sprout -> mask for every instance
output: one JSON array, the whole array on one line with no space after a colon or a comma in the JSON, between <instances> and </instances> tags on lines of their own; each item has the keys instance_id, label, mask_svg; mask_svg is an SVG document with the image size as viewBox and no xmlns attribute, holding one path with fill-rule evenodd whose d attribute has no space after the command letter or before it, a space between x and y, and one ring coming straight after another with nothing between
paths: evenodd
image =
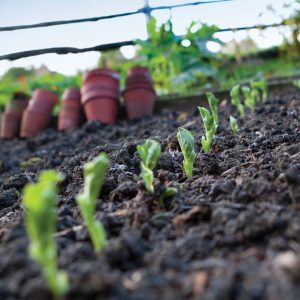
<instances>
[{"instance_id":1,"label":"sprout","mask_svg":"<svg viewBox=\"0 0 300 300\"><path fill-rule=\"evenodd\" d=\"M249 87L245 86L246 87L242 87L242 91L244 95L245 99L245 105L253 112L255 110L256 100L257 90L251 90Z\"/></svg>"},{"instance_id":2,"label":"sprout","mask_svg":"<svg viewBox=\"0 0 300 300\"><path fill-rule=\"evenodd\" d=\"M95 252L98 253L106 246L107 242L105 230L103 224L95 220L94 215L96 207L96 201L101 191L102 185L103 185L109 164L109 159L105 153L102 153L92 161L87 163L84 167L84 190L82 194L77 195L76 200L78 204L86 226L87 226L94 248Z\"/></svg>"},{"instance_id":3,"label":"sprout","mask_svg":"<svg viewBox=\"0 0 300 300\"><path fill-rule=\"evenodd\" d=\"M193 172L193 166L195 161L196 155L194 148L194 138L191 132L183 128L179 128L178 130L177 137L180 147L184 157L183 165L186 175L186 176L191 177Z\"/></svg>"},{"instance_id":4,"label":"sprout","mask_svg":"<svg viewBox=\"0 0 300 300\"><path fill-rule=\"evenodd\" d=\"M141 176L145 184L146 188L149 193L154 194L153 179L154 179L153 170L154 170L156 166L161 153L161 148L160 144L156 141L151 139L147 139L143 145L139 145L137 146L137 150L141 159Z\"/></svg>"},{"instance_id":5,"label":"sprout","mask_svg":"<svg viewBox=\"0 0 300 300\"><path fill-rule=\"evenodd\" d=\"M63 180L63 175L53 170L41 172L38 182L36 184L30 183L25 186L23 194L23 203L26 211L25 220L27 234L29 238L29 254L42 268L43 275L55 299L59 298L67 292L69 287L68 282L68 277L66 273L57 269L57 252L54 234L56 230L56 219L55 210L57 194L58 191L57 184Z\"/></svg>"},{"instance_id":6,"label":"sprout","mask_svg":"<svg viewBox=\"0 0 300 300\"><path fill-rule=\"evenodd\" d=\"M237 119L235 117L231 116L230 117L230 127L232 131L233 134L236 134L238 132L239 128L238 129Z\"/></svg>"},{"instance_id":7,"label":"sprout","mask_svg":"<svg viewBox=\"0 0 300 300\"><path fill-rule=\"evenodd\" d=\"M210 109L214 117L214 121L217 126L218 123L218 99L213 95L215 94L210 93L206 93L206 95L208 99Z\"/></svg>"},{"instance_id":8,"label":"sprout","mask_svg":"<svg viewBox=\"0 0 300 300\"><path fill-rule=\"evenodd\" d=\"M262 80L260 81L252 81L251 86L253 90L261 90L262 94L262 101L265 102L267 101L267 84L266 80Z\"/></svg>"},{"instance_id":9,"label":"sprout","mask_svg":"<svg viewBox=\"0 0 300 300\"><path fill-rule=\"evenodd\" d=\"M217 128L217 123L216 125L215 120L213 114L210 113L210 111L203 107L198 107L200 114L202 118L205 130L205 136L202 136L202 137L201 141L203 150L205 153L209 153L211 149L213 138Z\"/></svg>"},{"instance_id":10,"label":"sprout","mask_svg":"<svg viewBox=\"0 0 300 300\"><path fill-rule=\"evenodd\" d=\"M231 90L230 92L231 100L232 105L235 106L240 115L240 117L244 117L244 108L242 102L241 104L240 95L240 85L235 85Z\"/></svg>"},{"instance_id":11,"label":"sprout","mask_svg":"<svg viewBox=\"0 0 300 300\"><path fill-rule=\"evenodd\" d=\"M160 207L163 207L164 205L164 199L170 197L174 195L178 192L178 189L174 187L167 187L164 191L159 197L159 198L158 202Z\"/></svg>"},{"instance_id":12,"label":"sprout","mask_svg":"<svg viewBox=\"0 0 300 300\"><path fill-rule=\"evenodd\" d=\"M296 80L293 81L294 86L297 86L295 87L300 88L300 79Z\"/></svg>"}]
</instances>

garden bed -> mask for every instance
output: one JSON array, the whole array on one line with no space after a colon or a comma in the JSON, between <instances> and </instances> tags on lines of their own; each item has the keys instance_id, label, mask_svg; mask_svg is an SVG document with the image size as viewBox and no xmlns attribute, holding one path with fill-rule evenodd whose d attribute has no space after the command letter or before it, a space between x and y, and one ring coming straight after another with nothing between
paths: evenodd
<instances>
[{"instance_id":1,"label":"garden bed","mask_svg":"<svg viewBox=\"0 0 300 300\"><path fill-rule=\"evenodd\" d=\"M211 154L198 153L194 172L194 176L188 179L184 175L182 168L182 157L176 137L177 128L181 126L191 130L196 138L198 152L203 128L196 106L184 111L166 110L140 121L120 121L116 126L105 126L95 122L87 124L75 131L60 133L50 129L37 137L26 140L0 141L0 299L51 299L42 277L39 266L31 260L27 253L28 241L24 229L21 191L27 182L36 180L39 172L44 169L54 168L63 172L67 176L61 187L58 203L58 227L56 236L59 250L59 265L69 273L71 289L65 299L279 299L299 299L300 259L295 253L299 253L300 231L299 205L300 199L300 94L295 88L286 87L269 92L269 102L257 106L254 113L247 113L245 119L239 120L240 132L235 136L231 134L228 121L230 114L236 115L234 108L223 101L220 110L220 123ZM74 198L83 186L82 168L84 164L102 151L108 152L111 160L111 167L97 206L97 216L105 225L109 241L107 248L97 257L94 252ZM163 208L159 205L157 200L147 194L139 177L139 159L135 147L149 137L159 139L163 149L156 173L156 189L162 184L181 185L177 195L165 200Z\"/></svg>"}]
</instances>

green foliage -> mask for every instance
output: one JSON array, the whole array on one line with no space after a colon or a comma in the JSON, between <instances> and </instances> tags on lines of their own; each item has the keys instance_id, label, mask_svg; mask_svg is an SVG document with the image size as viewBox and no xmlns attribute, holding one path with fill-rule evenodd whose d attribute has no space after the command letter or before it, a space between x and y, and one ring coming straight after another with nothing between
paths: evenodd
<instances>
[{"instance_id":1,"label":"green foliage","mask_svg":"<svg viewBox=\"0 0 300 300\"><path fill-rule=\"evenodd\" d=\"M215 122L214 115L207 109L203 107L198 107L200 114L201 115L205 130L205 134L206 135L202 136L201 142L202 144L202 148L205 153L209 153L211 149L213 138L218 126Z\"/></svg>"},{"instance_id":2,"label":"green foliage","mask_svg":"<svg viewBox=\"0 0 300 300\"><path fill-rule=\"evenodd\" d=\"M230 127L233 134L236 134L237 133L239 129L238 125L237 120L235 117L231 116L230 117Z\"/></svg>"},{"instance_id":3,"label":"green foliage","mask_svg":"<svg viewBox=\"0 0 300 300\"><path fill-rule=\"evenodd\" d=\"M262 101L265 102L267 101L267 82L266 80L263 80L259 81L252 81L251 84L251 88L254 90L258 90L256 91L260 90L262 94ZM256 94L258 92L252 92Z\"/></svg>"},{"instance_id":4,"label":"green foliage","mask_svg":"<svg viewBox=\"0 0 300 300\"><path fill-rule=\"evenodd\" d=\"M67 76L57 73L53 72L49 72L42 75L39 75L37 70L33 69L29 70L22 68L12 68L5 73L2 77L0 81L0 106L4 106L10 101L11 97L14 92L21 91L30 94L37 88L43 88L48 89L57 94L60 99L65 89L71 87L80 87L82 79L81 73L74 76Z\"/></svg>"},{"instance_id":5,"label":"green foliage","mask_svg":"<svg viewBox=\"0 0 300 300\"><path fill-rule=\"evenodd\" d=\"M105 230L101 222L95 220L94 216L96 207L96 201L101 191L102 186L104 182L109 164L109 159L105 153L102 153L92 161L87 163L84 167L84 190L82 194L77 195L76 200L78 204L85 223L88 229L94 248L95 252L98 253L103 250L107 243L106 235Z\"/></svg>"},{"instance_id":6,"label":"green foliage","mask_svg":"<svg viewBox=\"0 0 300 300\"><path fill-rule=\"evenodd\" d=\"M188 177L192 177L194 163L196 158L196 154L194 148L194 138L191 132L183 128L178 128L177 138L184 157L183 165L185 172Z\"/></svg>"},{"instance_id":7,"label":"green foliage","mask_svg":"<svg viewBox=\"0 0 300 300\"><path fill-rule=\"evenodd\" d=\"M245 87L242 87L242 93L243 91L245 105L253 112L255 110L256 102L258 94L258 91L255 89L251 89L251 88L247 86L243 86Z\"/></svg>"},{"instance_id":8,"label":"green foliage","mask_svg":"<svg viewBox=\"0 0 300 300\"><path fill-rule=\"evenodd\" d=\"M293 82L294 86L297 86L295 87L300 88L300 79L298 80L294 80Z\"/></svg>"},{"instance_id":9,"label":"green foliage","mask_svg":"<svg viewBox=\"0 0 300 300\"><path fill-rule=\"evenodd\" d=\"M241 117L243 118L245 114L244 112L244 108L242 102L241 104L240 93L240 85L236 85L234 86L233 86L230 92L231 100L232 105L235 106Z\"/></svg>"},{"instance_id":10,"label":"green foliage","mask_svg":"<svg viewBox=\"0 0 300 300\"><path fill-rule=\"evenodd\" d=\"M136 40L136 43L139 47L138 55L141 56L140 63L148 66L156 84L156 90L161 93L173 92L184 92L194 87L208 83L217 81L216 76L219 64L219 57L208 50L206 46L207 42L215 42L221 44L220 40L213 37L214 33L219 29L215 26L211 26L204 24L200 24L197 22L192 22L183 36L178 36L174 34L172 21L170 20L158 27L155 17L147 25L147 30L149 38L147 41Z\"/></svg>"},{"instance_id":11,"label":"green foliage","mask_svg":"<svg viewBox=\"0 0 300 300\"><path fill-rule=\"evenodd\" d=\"M154 179L153 170L154 170L156 166L161 153L161 148L160 144L156 141L151 139L147 139L143 145L139 145L137 146L137 150L141 159L141 176L145 184L146 188L149 193L154 194L153 179Z\"/></svg>"},{"instance_id":12,"label":"green foliage","mask_svg":"<svg viewBox=\"0 0 300 300\"><path fill-rule=\"evenodd\" d=\"M29 253L34 260L39 263L42 268L43 274L47 283L55 298L58 298L67 292L68 288L68 278L66 272L58 271L57 266L57 252L54 234L56 231L56 217L55 210L57 194L58 191L57 184L63 180L63 175L53 170L49 170L41 173L37 184L30 183L25 186L23 194L23 203L26 211L25 220L27 233L30 241L29 248Z\"/></svg>"},{"instance_id":13,"label":"green foliage","mask_svg":"<svg viewBox=\"0 0 300 300\"><path fill-rule=\"evenodd\" d=\"M213 115L215 124L217 125L218 123L218 102L219 102L217 98L213 95L215 94L210 93L206 93L206 95L208 99L210 109Z\"/></svg>"}]
</instances>

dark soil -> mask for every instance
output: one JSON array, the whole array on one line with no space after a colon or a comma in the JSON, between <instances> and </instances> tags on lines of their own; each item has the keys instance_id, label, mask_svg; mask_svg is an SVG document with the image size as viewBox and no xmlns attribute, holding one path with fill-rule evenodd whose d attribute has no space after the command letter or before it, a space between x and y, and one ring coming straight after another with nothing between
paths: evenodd
<instances>
[{"instance_id":1,"label":"dark soil","mask_svg":"<svg viewBox=\"0 0 300 300\"><path fill-rule=\"evenodd\" d=\"M235 137L229 132L229 114L235 114L234 109L228 104L220 108L220 123L211 154L203 154L200 150L200 138L203 133L203 127L196 108L186 112L168 110L140 121L122 121L114 126L105 126L97 122L84 125L81 129L65 133L59 133L49 130L34 138L26 140L0 141L0 299L52 299L42 278L39 266L31 260L27 253L28 242L23 222L22 189L27 182L36 181L38 173L44 169L54 168L63 172L67 176L61 187L58 202L58 226L56 235L59 251L59 267L68 271L71 289L65 299L273 299L300 299L300 124L300 93L292 88L268 95L270 101L257 107L255 113L248 113L243 120L239 120L240 130ZM81 190L83 183L82 166L102 151L108 152L111 160L111 167L102 192L97 204L97 218L104 223L109 239L108 247L99 256L95 256L78 208L75 202L75 195ZM135 147L149 137L159 139L163 150L155 175L155 189L159 192L167 186L181 187L178 194L159 203L158 198L147 195L139 176L139 160ZM193 177L187 179L182 172L182 158L175 134L180 125L192 131L197 138L197 159Z\"/></svg>"}]
</instances>

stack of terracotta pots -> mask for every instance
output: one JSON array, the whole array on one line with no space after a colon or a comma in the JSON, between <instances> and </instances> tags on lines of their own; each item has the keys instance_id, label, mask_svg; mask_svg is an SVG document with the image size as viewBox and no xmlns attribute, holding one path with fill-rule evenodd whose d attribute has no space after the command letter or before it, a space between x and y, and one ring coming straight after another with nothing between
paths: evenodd
<instances>
[{"instance_id":1,"label":"stack of terracotta pots","mask_svg":"<svg viewBox=\"0 0 300 300\"><path fill-rule=\"evenodd\" d=\"M29 102L29 104L23 114L21 127L21 131L20 136L23 137L30 137L35 135L41 132L46 129L52 117L53 109L56 104L58 100L57 96L53 93L47 90L43 89L37 89L34 93L32 98Z\"/></svg>"},{"instance_id":2,"label":"stack of terracotta pots","mask_svg":"<svg viewBox=\"0 0 300 300\"><path fill-rule=\"evenodd\" d=\"M153 85L153 80L147 67L137 66L130 69L127 76L126 81L126 88L123 93L124 103L127 113L129 119L141 118L145 116L153 113L154 105L156 97Z\"/></svg>"},{"instance_id":3,"label":"stack of terracotta pots","mask_svg":"<svg viewBox=\"0 0 300 300\"><path fill-rule=\"evenodd\" d=\"M88 121L98 120L106 124L114 124L116 121L119 106L119 102L118 100L120 95L119 80L119 74L116 72L107 68L99 68L89 72L85 75L83 84L81 88L81 96L82 94L81 102L84 108L85 114Z\"/></svg>"},{"instance_id":4,"label":"stack of terracotta pots","mask_svg":"<svg viewBox=\"0 0 300 300\"><path fill-rule=\"evenodd\" d=\"M0 133L1 138L10 139L14 138L19 136L20 127L22 116L24 110L27 106L28 105L29 97L25 94L21 92L16 92L18 93L14 93L12 100L10 101L3 114L1 120L1 135Z\"/></svg>"},{"instance_id":5,"label":"stack of terracotta pots","mask_svg":"<svg viewBox=\"0 0 300 300\"><path fill-rule=\"evenodd\" d=\"M80 122L81 112L81 97L80 90L77 88L68 88L64 93L62 99L61 108L59 113L58 122L58 130L62 131L63 130L74 129L78 127Z\"/></svg>"}]
</instances>

